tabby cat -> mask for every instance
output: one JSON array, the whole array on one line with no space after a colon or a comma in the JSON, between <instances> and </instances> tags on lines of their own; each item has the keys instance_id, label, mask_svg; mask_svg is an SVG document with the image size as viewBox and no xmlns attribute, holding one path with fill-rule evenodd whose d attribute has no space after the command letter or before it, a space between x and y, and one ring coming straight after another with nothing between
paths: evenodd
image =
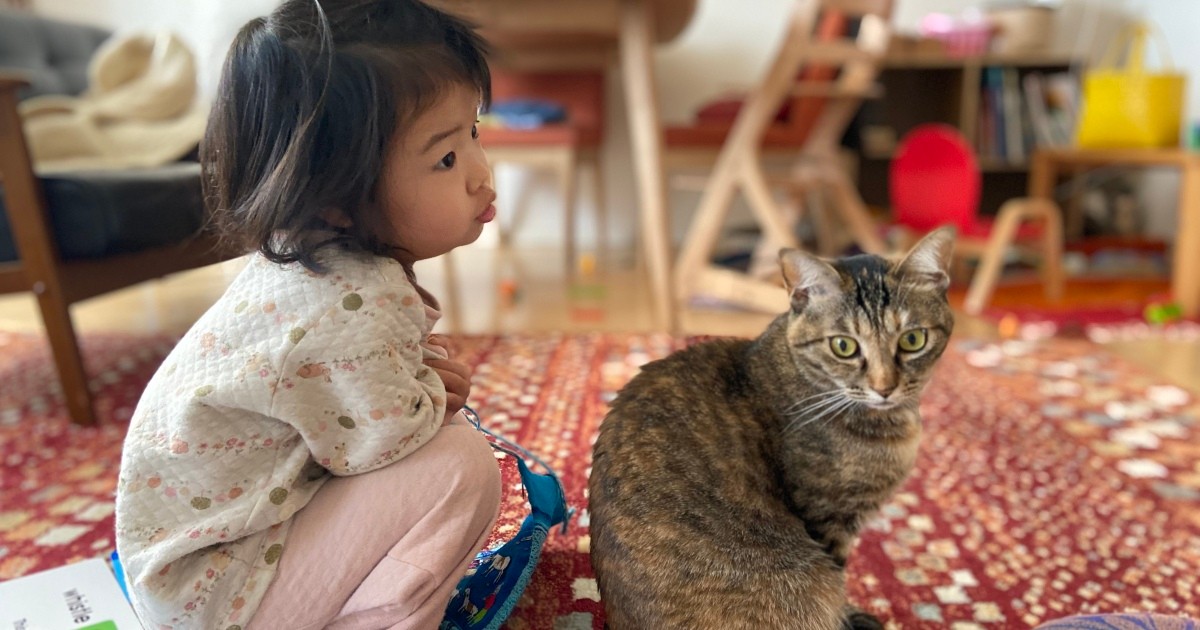
<instances>
[{"instance_id":1,"label":"tabby cat","mask_svg":"<svg viewBox=\"0 0 1200 630\"><path fill-rule=\"evenodd\" d=\"M796 629L880 628L879 620L846 604L844 566L859 528L908 475L916 456L921 426L918 399L950 337L954 318L945 298L954 232L944 228L927 235L899 263L869 255L827 261L793 249L779 255L792 306L755 340L722 340L699 344L648 365L620 392L598 433L590 482L591 556L611 630Z\"/></svg>"}]
</instances>

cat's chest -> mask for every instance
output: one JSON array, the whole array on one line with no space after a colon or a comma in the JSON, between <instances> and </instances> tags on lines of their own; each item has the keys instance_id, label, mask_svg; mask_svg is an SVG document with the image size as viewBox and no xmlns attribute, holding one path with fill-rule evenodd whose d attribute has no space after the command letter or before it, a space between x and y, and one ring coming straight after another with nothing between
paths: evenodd
<instances>
[{"instance_id":1,"label":"cat's chest","mask_svg":"<svg viewBox=\"0 0 1200 630\"><path fill-rule=\"evenodd\" d=\"M919 431L915 431L913 435L895 439L852 442L845 445L843 454L846 464L843 468L843 472L851 480L878 479L882 486L894 486L906 477L914 465L919 444Z\"/></svg>"},{"instance_id":2,"label":"cat's chest","mask_svg":"<svg viewBox=\"0 0 1200 630\"><path fill-rule=\"evenodd\" d=\"M915 462L920 440L919 424L905 435L870 439L851 433L824 436L795 446L785 458L788 474L800 494L845 496L848 492L869 501L886 498L908 475Z\"/></svg>"}]
</instances>

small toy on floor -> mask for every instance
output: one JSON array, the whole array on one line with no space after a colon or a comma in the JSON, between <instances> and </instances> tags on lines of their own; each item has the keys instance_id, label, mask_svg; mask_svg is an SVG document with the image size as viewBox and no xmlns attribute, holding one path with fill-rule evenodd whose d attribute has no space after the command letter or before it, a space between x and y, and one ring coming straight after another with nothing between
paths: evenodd
<instances>
[{"instance_id":1,"label":"small toy on floor","mask_svg":"<svg viewBox=\"0 0 1200 630\"><path fill-rule=\"evenodd\" d=\"M513 279L507 278L500 281L498 285L498 291L503 305L507 307L513 306L520 299L520 294L517 282Z\"/></svg>"},{"instance_id":2,"label":"small toy on floor","mask_svg":"<svg viewBox=\"0 0 1200 630\"><path fill-rule=\"evenodd\" d=\"M1146 322L1155 325L1162 325L1181 320L1183 316L1182 308L1178 303L1170 300L1169 297L1161 296L1157 296L1149 301L1144 310L1144 315Z\"/></svg>"},{"instance_id":3,"label":"small toy on floor","mask_svg":"<svg viewBox=\"0 0 1200 630\"><path fill-rule=\"evenodd\" d=\"M570 307L569 313L572 321L593 323L605 321L606 312L604 305L607 292L606 287L595 278L596 260L594 254L586 253L581 255L578 264L578 281L572 283L569 291Z\"/></svg>"}]
</instances>

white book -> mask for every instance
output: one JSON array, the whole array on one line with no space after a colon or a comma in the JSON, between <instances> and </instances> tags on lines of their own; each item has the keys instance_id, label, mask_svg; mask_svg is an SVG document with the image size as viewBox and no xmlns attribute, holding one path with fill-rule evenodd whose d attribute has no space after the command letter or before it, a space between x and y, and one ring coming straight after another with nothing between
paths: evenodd
<instances>
[{"instance_id":1,"label":"white book","mask_svg":"<svg viewBox=\"0 0 1200 630\"><path fill-rule=\"evenodd\" d=\"M1029 113L1036 140L1038 146L1045 147L1055 146L1061 143L1056 136L1046 104L1046 98L1043 87L1041 74L1036 73L1030 73L1023 78L1023 86Z\"/></svg>"},{"instance_id":2,"label":"white book","mask_svg":"<svg viewBox=\"0 0 1200 630\"><path fill-rule=\"evenodd\" d=\"M0 583L0 630L141 630L142 628L107 563L101 559L92 559Z\"/></svg>"}]
</instances>

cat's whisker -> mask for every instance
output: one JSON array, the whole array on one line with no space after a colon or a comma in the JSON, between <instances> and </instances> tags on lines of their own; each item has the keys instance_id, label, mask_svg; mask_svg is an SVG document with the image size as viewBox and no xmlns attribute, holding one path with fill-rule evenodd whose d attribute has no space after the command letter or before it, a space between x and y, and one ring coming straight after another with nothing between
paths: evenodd
<instances>
[{"instance_id":1,"label":"cat's whisker","mask_svg":"<svg viewBox=\"0 0 1200 630\"><path fill-rule=\"evenodd\" d=\"M836 403L840 399L840 395L830 397L816 401L805 407L785 414L780 414L784 419L793 422L809 416L823 409Z\"/></svg>"},{"instance_id":2,"label":"cat's whisker","mask_svg":"<svg viewBox=\"0 0 1200 630\"><path fill-rule=\"evenodd\" d=\"M854 404L854 400L844 399L837 404L824 410L819 414L800 423L795 425L789 429L789 432L798 430L804 427L824 420L827 422L837 417L845 409Z\"/></svg>"},{"instance_id":3,"label":"cat's whisker","mask_svg":"<svg viewBox=\"0 0 1200 630\"><path fill-rule=\"evenodd\" d=\"M780 414L787 415L793 412L802 406L807 401L819 398L837 395L837 394L842 393L840 389L834 389L825 391L819 393L799 400L795 402L782 411Z\"/></svg>"},{"instance_id":4,"label":"cat's whisker","mask_svg":"<svg viewBox=\"0 0 1200 630\"><path fill-rule=\"evenodd\" d=\"M849 408L855 404L855 401L847 400L845 405L837 409L833 412L828 414L823 424L827 424L831 422L839 416L841 412Z\"/></svg>"},{"instance_id":5,"label":"cat's whisker","mask_svg":"<svg viewBox=\"0 0 1200 630\"><path fill-rule=\"evenodd\" d=\"M822 400L812 403L804 408L785 415L790 416L794 416L798 418L804 417L824 407L835 403L846 395L841 390L833 392L831 396Z\"/></svg>"},{"instance_id":6,"label":"cat's whisker","mask_svg":"<svg viewBox=\"0 0 1200 630\"><path fill-rule=\"evenodd\" d=\"M785 429L785 433L790 433L829 416L835 416L842 410L856 403L843 392L838 391L839 396L833 399L822 401L806 409L808 413L803 416L799 416Z\"/></svg>"}]
</instances>

